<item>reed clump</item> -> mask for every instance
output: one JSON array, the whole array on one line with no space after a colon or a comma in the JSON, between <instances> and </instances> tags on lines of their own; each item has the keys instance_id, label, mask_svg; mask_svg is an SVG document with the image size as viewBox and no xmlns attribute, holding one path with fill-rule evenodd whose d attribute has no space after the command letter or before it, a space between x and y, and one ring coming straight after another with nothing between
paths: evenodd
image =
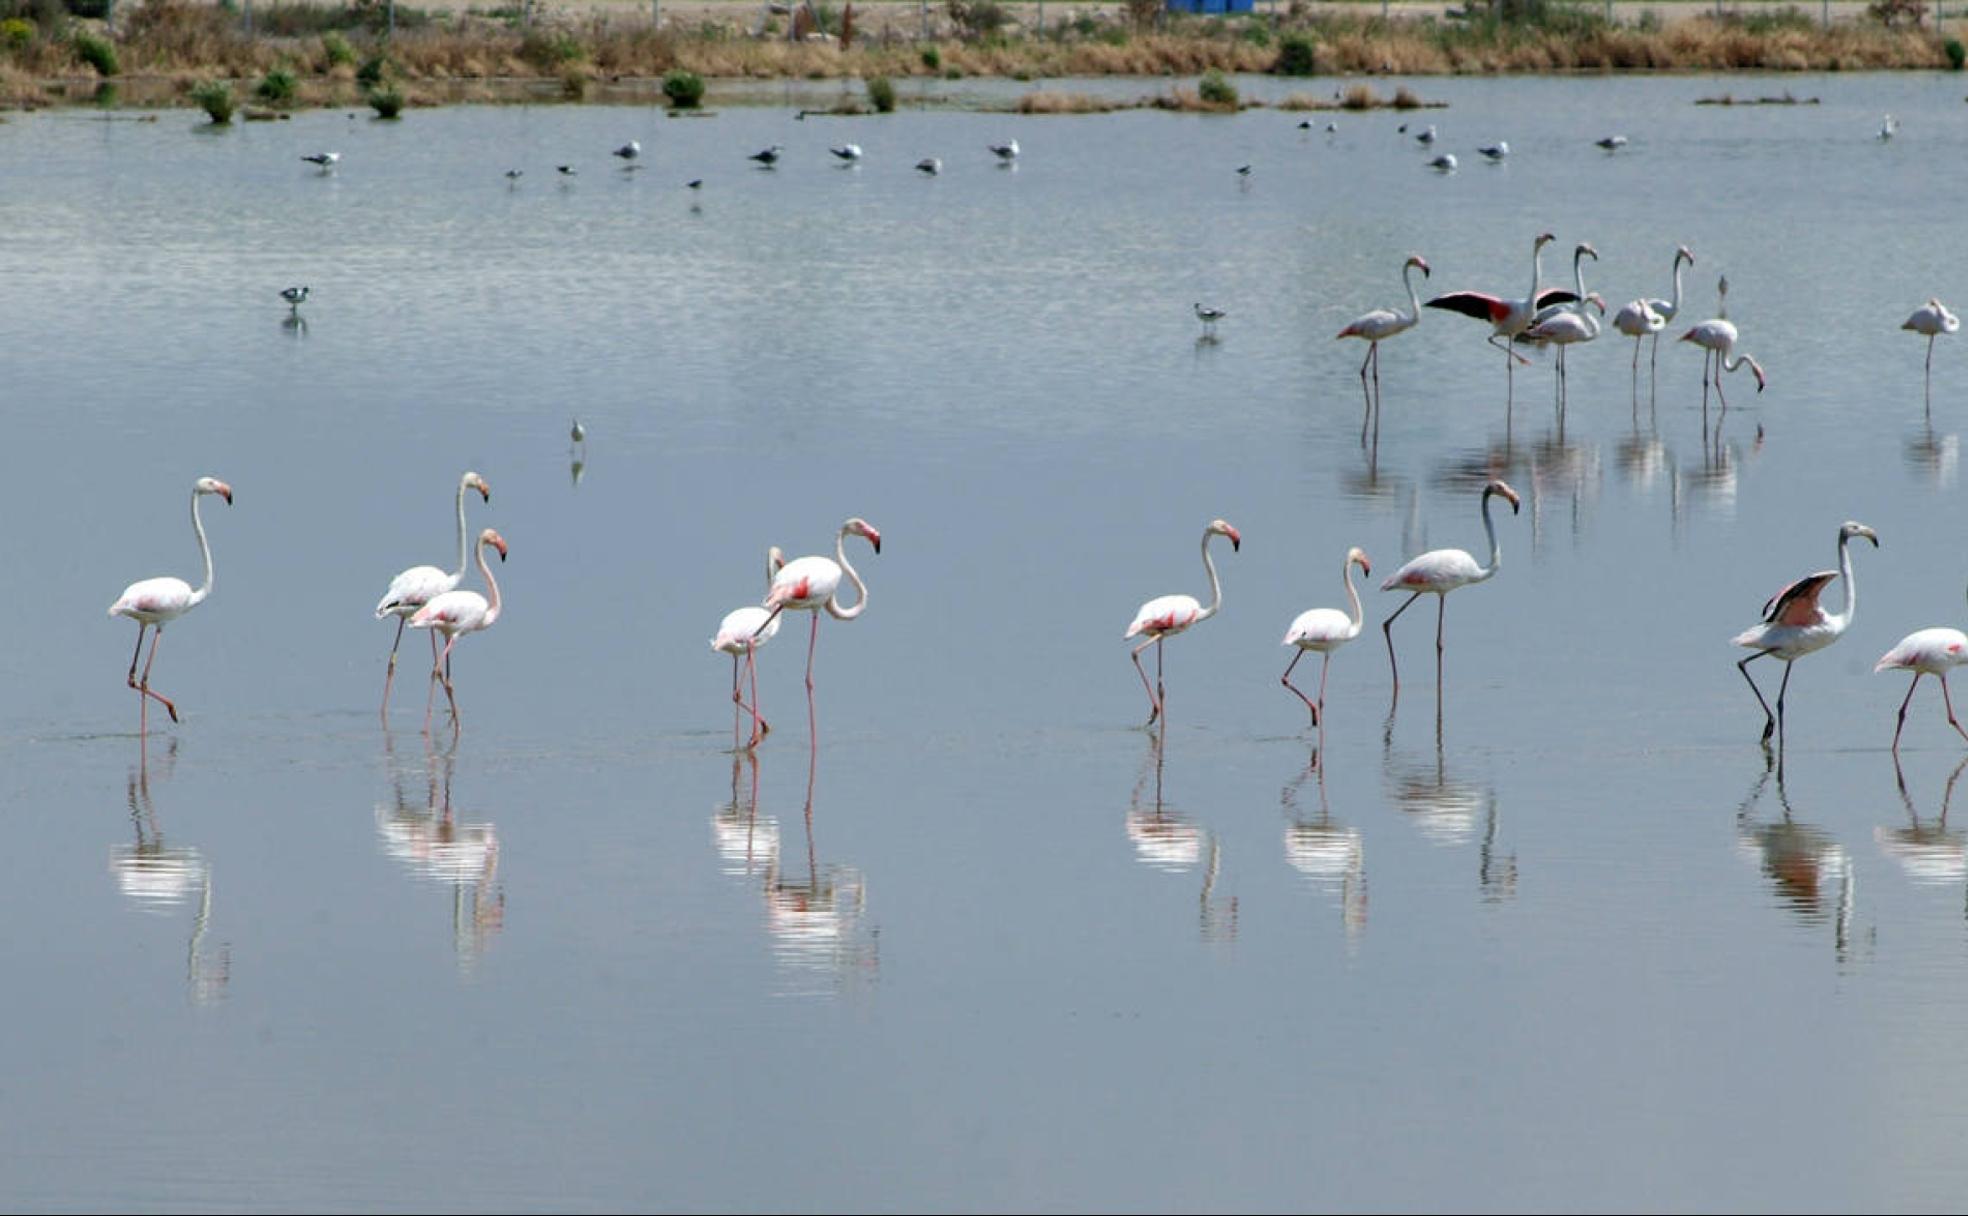
<instances>
[{"instance_id":1,"label":"reed clump","mask_svg":"<svg viewBox=\"0 0 1968 1216\"><path fill-rule=\"evenodd\" d=\"M1126 107L1124 103L1083 93L1059 91L1039 90L1023 95L1015 108L1020 114L1074 114L1105 113Z\"/></svg>"}]
</instances>

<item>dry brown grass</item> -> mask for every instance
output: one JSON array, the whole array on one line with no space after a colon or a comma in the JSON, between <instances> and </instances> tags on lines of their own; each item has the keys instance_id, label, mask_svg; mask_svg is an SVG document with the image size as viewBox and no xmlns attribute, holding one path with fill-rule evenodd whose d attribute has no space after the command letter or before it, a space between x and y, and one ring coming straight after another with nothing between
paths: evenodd
<instances>
[{"instance_id":1,"label":"dry brown grass","mask_svg":"<svg viewBox=\"0 0 1968 1216\"><path fill-rule=\"evenodd\" d=\"M1019 99L1016 109L1020 114L1071 114L1104 113L1127 107L1123 103L1082 93L1040 90L1026 94Z\"/></svg>"}]
</instances>

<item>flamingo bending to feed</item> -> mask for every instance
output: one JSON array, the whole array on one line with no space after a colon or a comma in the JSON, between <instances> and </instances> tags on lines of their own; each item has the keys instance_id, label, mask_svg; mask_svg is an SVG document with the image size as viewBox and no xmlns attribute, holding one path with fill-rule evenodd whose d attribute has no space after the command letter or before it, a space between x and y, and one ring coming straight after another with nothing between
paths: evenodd
<instances>
[{"instance_id":1,"label":"flamingo bending to feed","mask_svg":"<svg viewBox=\"0 0 1968 1216\"><path fill-rule=\"evenodd\" d=\"M458 563L456 571L447 572L435 566L423 565L406 569L393 578L386 592L375 608L376 620L396 616L399 624L389 657L381 712L386 717L395 667L403 631L410 618L432 599L458 587L467 569L466 491L475 489L489 505L489 485L477 472L467 471L460 480L456 497ZM585 433L577 420L572 426L576 444L584 441ZM432 633L431 640L434 666L438 657L436 635Z\"/></svg>"},{"instance_id":2,"label":"flamingo bending to feed","mask_svg":"<svg viewBox=\"0 0 1968 1216\"><path fill-rule=\"evenodd\" d=\"M1370 410L1377 407L1379 392L1378 369L1378 345L1380 341L1404 332L1418 324L1420 306L1416 289L1409 274L1418 267L1426 277L1431 274L1429 264L1419 255L1411 255L1403 265L1402 276L1409 298L1408 312L1384 308L1375 309L1353 320L1336 335L1336 339L1357 338L1369 342L1369 349L1360 367L1359 373ZM1368 393L1368 368L1372 366L1372 392Z\"/></svg>"},{"instance_id":3,"label":"flamingo bending to feed","mask_svg":"<svg viewBox=\"0 0 1968 1216\"><path fill-rule=\"evenodd\" d=\"M165 707L174 723L179 719L172 701L149 688L149 676L164 626L207 599L213 587L213 561L200 514L200 499L207 494L218 494L230 506L233 496L228 484L209 476L195 481L191 498L191 513L205 573L201 585L195 589L183 580L170 576L143 580L129 585L107 611L109 616L124 616L139 622L139 633L127 679L128 686L140 692L146 730L148 700L155 699ZM145 629L155 628L149 657L139 679L136 668L137 657L142 654Z\"/></svg>"},{"instance_id":4,"label":"flamingo bending to feed","mask_svg":"<svg viewBox=\"0 0 1968 1216\"><path fill-rule=\"evenodd\" d=\"M1529 294L1523 299L1506 299L1486 293L1467 291L1445 293L1426 302L1427 307L1442 308L1489 322L1493 331L1487 341L1506 355L1508 383L1514 387L1514 362L1528 362L1509 348L1509 341L1525 330L1540 307L1574 298L1561 289L1541 290L1541 251L1544 245L1555 239L1554 234L1547 232L1536 237L1533 250L1533 278Z\"/></svg>"},{"instance_id":5,"label":"flamingo bending to feed","mask_svg":"<svg viewBox=\"0 0 1968 1216\"><path fill-rule=\"evenodd\" d=\"M490 599L470 590L449 590L432 598L414 613L408 622L409 628L432 629L445 635L446 641L439 658L434 664L432 678L440 681L445 688L455 729L460 723L450 669L451 652L460 635L484 630L495 624L502 612L500 591L485 557L487 546L497 549L502 562L507 559L508 545L494 529L486 528L479 534L475 558L490 594Z\"/></svg>"},{"instance_id":6,"label":"flamingo bending to feed","mask_svg":"<svg viewBox=\"0 0 1968 1216\"><path fill-rule=\"evenodd\" d=\"M1332 652L1358 636L1363 627L1363 611L1358 592L1352 580L1352 568L1356 563L1365 575L1371 576L1371 564L1365 552L1356 546L1347 552L1343 568L1343 579L1350 604L1350 615L1337 609L1323 608L1307 610L1293 620L1286 633L1282 644L1296 647L1297 651L1281 678L1282 684L1307 704L1313 726L1322 726L1325 686ZM1315 651L1323 655L1318 697L1316 703L1290 682L1290 675L1296 664L1306 653Z\"/></svg>"},{"instance_id":7,"label":"flamingo bending to feed","mask_svg":"<svg viewBox=\"0 0 1968 1216\"><path fill-rule=\"evenodd\" d=\"M1930 298L1926 305L1916 310L1902 325L1902 329L1928 336L1925 370L1928 391L1931 395L1931 363L1934 339L1940 335L1956 333L1960 327L1960 319L1936 298Z\"/></svg>"},{"instance_id":8,"label":"flamingo bending to feed","mask_svg":"<svg viewBox=\"0 0 1968 1216\"><path fill-rule=\"evenodd\" d=\"M1787 586L1764 605L1761 622L1733 638L1732 643L1756 651L1737 664L1767 714L1762 739L1765 743L1776 732L1781 746L1785 699L1791 666L1797 658L1827 647L1838 639L1852 622L1857 596L1848 544L1855 537L1864 537L1878 547L1879 540L1873 528L1850 520L1841 525L1837 542L1839 570L1815 572ZM1767 655L1783 659L1786 664L1774 715L1746 667L1749 663ZM1817 602L1824 588L1841 575L1845 580L1846 602L1840 614L1826 613Z\"/></svg>"},{"instance_id":9,"label":"flamingo bending to feed","mask_svg":"<svg viewBox=\"0 0 1968 1216\"><path fill-rule=\"evenodd\" d=\"M1202 558L1210 585L1211 600L1207 607L1191 596L1178 594L1158 597L1141 605L1123 638L1145 635L1145 640L1133 648L1131 656L1151 701L1151 713L1145 725L1151 725L1161 716L1165 697L1162 681L1162 643L1165 638L1185 631L1196 623L1214 616L1221 607L1220 581L1209 550L1209 541L1216 535L1228 536L1234 551L1240 550L1241 536L1235 527L1220 518L1212 521L1203 532L1201 547ZM1150 686L1138 656L1151 644L1157 648L1157 676L1154 685Z\"/></svg>"},{"instance_id":10,"label":"flamingo bending to feed","mask_svg":"<svg viewBox=\"0 0 1968 1216\"><path fill-rule=\"evenodd\" d=\"M713 650L732 656L732 700L734 704L734 750L739 747L739 717L742 712L750 712L753 722L753 731L745 749L755 747L769 731L769 726L759 714L755 662L756 650L777 634L779 624L776 617L762 606L746 606L733 610L724 617L711 644ZM787 563L780 548L772 545L769 549L766 563L768 592L774 577ZM742 654L751 677L752 702L747 706L741 698L738 661Z\"/></svg>"},{"instance_id":11,"label":"flamingo bending to feed","mask_svg":"<svg viewBox=\"0 0 1968 1216\"><path fill-rule=\"evenodd\" d=\"M1968 634L1953 628L1937 627L1919 630L1905 637L1875 664L1874 672L1896 669L1913 671L1914 677L1900 708L1892 748L1896 757L1911 699L1921 677L1925 675L1938 675L1948 722L1968 741L1968 733L1957 720L1946 680L1948 671L1968 660Z\"/></svg>"},{"instance_id":12,"label":"flamingo bending to feed","mask_svg":"<svg viewBox=\"0 0 1968 1216\"><path fill-rule=\"evenodd\" d=\"M862 615L868 603L868 588L845 556L845 539L852 534L868 539L877 555L881 550L881 533L865 520L854 516L843 523L838 531L834 558L808 555L784 565L773 578L764 604L770 614L754 635L755 639L768 633L784 610L811 612L812 618L805 682L809 701L810 745L817 748L817 736L813 732L813 666L820 610L841 621L851 621ZM858 599L852 608L841 607L837 595L843 575L854 585Z\"/></svg>"},{"instance_id":13,"label":"flamingo bending to feed","mask_svg":"<svg viewBox=\"0 0 1968 1216\"><path fill-rule=\"evenodd\" d=\"M1758 362L1748 355L1734 353L1740 335L1734 323L1718 317L1697 324L1681 336L1680 340L1692 342L1705 349L1704 400L1707 386L1712 381L1724 408L1728 406L1722 387L1721 376L1724 371L1733 372L1746 364L1753 373L1759 394L1767 385L1766 375ZM1714 361L1712 375L1708 370L1710 358Z\"/></svg>"},{"instance_id":14,"label":"flamingo bending to feed","mask_svg":"<svg viewBox=\"0 0 1968 1216\"><path fill-rule=\"evenodd\" d=\"M1656 298L1642 298L1631 301L1622 307L1613 318L1614 327L1622 333L1636 340L1633 358L1633 370L1637 376L1637 359L1640 339L1651 334L1655 339L1649 362L1657 356L1658 335L1668 322L1673 321L1679 312L1682 296L1682 265L1694 265L1694 256L1686 245L1677 247L1672 269L1673 296L1671 300ZM1650 314L1661 323L1655 326L1648 319Z\"/></svg>"},{"instance_id":15,"label":"flamingo bending to feed","mask_svg":"<svg viewBox=\"0 0 1968 1216\"><path fill-rule=\"evenodd\" d=\"M1500 549L1490 512L1491 496L1501 496L1509 502L1515 515L1520 510L1520 495L1502 480L1492 480L1484 488L1481 499L1481 513L1490 548L1489 564L1480 566L1467 551L1456 549L1433 550L1411 559L1381 584L1381 591L1408 590L1411 597L1382 623L1394 682L1394 699L1398 702L1399 678L1391 634L1393 622L1423 594L1436 594L1438 598L1438 626L1436 642L1438 661L1438 690L1443 650L1443 628L1447 594L1460 587L1486 581L1494 576L1500 567Z\"/></svg>"}]
</instances>

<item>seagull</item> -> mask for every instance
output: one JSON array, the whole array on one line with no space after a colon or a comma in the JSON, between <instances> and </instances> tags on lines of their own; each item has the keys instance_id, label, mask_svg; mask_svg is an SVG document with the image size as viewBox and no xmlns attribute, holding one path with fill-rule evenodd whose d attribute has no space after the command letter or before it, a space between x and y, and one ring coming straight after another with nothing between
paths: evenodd
<instances>
[{"instance_id":1,"label":"seagull","mask_svg":"<svg viewBox=\"0 0 1968 1216\"><path fill-rule=\"evenodd\" d=\"M1330 121L1325 126L1324 130L1326 134L1331 135L1336 134L1338 130L1336 122Z\"/></svg>"},{"instance_id":2,"label":"seagull","mask_svg":"<svg viewBox=\"0 0 1968 1216\"><path fill-rule=\"evenodd\" d=\"M586 435L585 428L576 417L572 422L570 433L572 444L580 445L585 443Z\"/></svg>"},{"instance_id":3,"label":"seagull","mask_svg":"<svg viewBox=\"0 0 1968 1216\"><path fill-rule=\"evenodd\" d=\"M626 144L614 150L612 154L625 160L633 160L641 154L641 148L639 142L635 140L631 140Z\"/></svg>"},{"instance_id":4,"label":"seagull","mask_svg":"<svg viewBox=\"0 0 1968 1216\"><path fill-rule=\"evenodd\" d=\"M1429 166L1444 174L1454 172L1457 168L1458 163L1456 157L1448 152L1437 156L1429 162Z\"/></svg>"},{"instance_id":5,"label":"seagull","mask_svg":"<svg viewBox=\"0 0 1968 1216\"><path fill-rule=\"evenodd\" d=\"M342 155L338 152L329 151L301 156L302 160L316 165L325 170L329 169L337 163Z\"/></svg>"},{"instance_id":6,"label":"seagull","mask_svg":"<svg viewBox=\"0 0 1968 1216\"><path fill-rule=\"evenodd\" d=\"M1253 170L1253 166L1247 163L1237 168L1236 173L1242 178L1248 180L1251 175Z\"/></svg>"},{"instance_id":7,"label":"seagull","mask_svg":"<svg viewBox=\"0 0 1968 1216\"><path fill-rule=\"evenodd\" d=\"M516 182L522 177L524 171L518 168L511 168L506 171L504 175L509 181Z\"/></svg>"},{"instance_id":8,"label":"seagull","mask_svg":"<svg viewBox=\"0 0 1968 1216\"><path fill-rule=\"evenodd\" d=\"M280 292L281 297L290 304L290 311L297 315L298 307L308 298L310 291L309 285L287 287Z\"/></svg>"},{"instance_id":9,"label":"seagull","mask_svg":"<svg viewBox=\"0 0 1968 1216\"><path fill-rule=\"evenodd\" d=\"M991 144L986 146L1003 162L1008 163L1016 159L1020 154L1020 149L1015 137L1006 143L998 144Z\"/></svg>"},{"instance_id":10,"label":"seagull","mask_svg":"<svg viewBox=\"0 0 1968 1216\"><path fill-rule=\"evenodd\" d=\"M849 143L843 145L830 147L829 151L840 160L844 162L854 162L862 158L863 154L861 147L857 144Z\"/></svg>"},{"instance_id":11,"label":"seagull","mask_svg":"<svg viewBox=\"0 0 1968 1216\"><path fill-rule=\"evenodd\" d=\"M1425 146L1432 145L1438 137L1437 127L1433 124L1429 124L1424 130L1415 135L1415 139Z\"/></svg>"},{"instance_id":12,"label":"seagull","mask_svg":"<svg viewBox=\"0 0 1968 1216\"><path fill-rule=\"evenodd\" d=\"M1628 144L1628 138L1621 133L1607 136L1595 141L1597 146L1607 151L1614 151Z\"/></svg>"},{"instance_id":13,"label":"seagull","mask_svg":"<svg viewBox=\"0 0 1968 1216\"><path fill-rule=\"evenodd\" d=\"M556 165L557 170L561 175L571 177L577 174L576 168L569 164Z\"/></svg>"},{"instance_id":14,"label":"seagull","mask_svg":"<svg viewBox=\"0 0 1968 1216\"><path fill-rule=\"evenodd\" d=\"M1204 306L1199 302L1194 302L1192 307L1197 318L1203 323L1205 335L1214 335L1216 323L1228 315L1225 311L1217 308Z\"/></svg>"},{"instance_id":15,"label":"seagull","mask_svg":"<svg viewBox=\"0 0 1968 1216\"><path fill-rule=\"evenodd\" d=\"M921 160L915 165L916 169L928 175L936 175L940 173L942 166L941 158L929 157Z\"/></svg>"},{"instance_id":16,"label":"seagull","mask_svg":"<svg viewBox=\"0 0 1968 1216\"><path fill-rule=\"evenodd\" d=\"M752 159L769 168L774 166L784 150L782 146L776 144L750 155L749 159Z\"/></svg>"},{"instance_id":17,"label":"seagull","mask_svg":"<svg viewBox=\"0 0 1968 1216\"><path fill-rule=\"evenodd\" d=\"M1298 129L1303 130L1309 130L1313 129L1313 124L1311 120L1308 119L1300 121L1297 125Z\"/></svg>"},{"instance_id":18,"label":"seagull","mask_svg":"<svg viewBox=\"0 0 1968 1216\"><path fill-rule=\"evenodd\" d=\"M1883 141L1891 140L1897 132L1899 125L1898 120L1890 114L1886 114L1877 134L1877 138Z\"/></svg>"},{"instance_id":19,"label":"seagull","mask_svg":"<svg viewBox=\"0 0 1968 1216\"><path fill-rule=\"evenodd\" d=\"M686 183L687 188L694 190L701 190L703 183L703 179L693 179Z\"/></svg>"},{"instance_id":20,"label":"seagull","mask_svg":"<svg viewBox=\"0 0 1968 1216\"><path fill-rule=\"evenodd\" d=\"M1507 141L1499 140L1494 144L1479 147L1478 152L1493 162L1500 162L1508 156L1510 150Z\"/></svg>"}]
</instances>

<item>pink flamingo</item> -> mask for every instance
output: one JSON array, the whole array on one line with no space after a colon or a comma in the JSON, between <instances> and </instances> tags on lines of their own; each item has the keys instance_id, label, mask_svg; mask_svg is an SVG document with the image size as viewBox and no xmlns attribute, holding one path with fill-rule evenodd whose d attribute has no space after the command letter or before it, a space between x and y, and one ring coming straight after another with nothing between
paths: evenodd
<instances>
[{"instance_id":1,"label":"pink flamingo","mask_svg":"<svg viewBox=\"0 0 1968 1216\"><path fill-rule=\"evenodd\" d=\"M779 625L777 618L762 606L745 606L728 613L722 620L711 644L712 650L731 655L733 676L731 698L734 704L734 749L739 749L740 713L749 711L753 720L753 732L744 749L754 748L769 731L769 726L759 714L755 661L756 650L776 635ZM780 547L771 546L766 563L769 593L773 576L787 564ZM747 706L741 698L738 661L742 654L751 678L752 704Z\"/></svg>"},{"instance_id":2,"label":"pink flamingo","mask_svg":"<svg viewBox=\"0 0 1968 1216\"><path fill-rule=\"evenodd\" d=\"M1336 609L1322 608L1307 610L1293 620L1281 644L1296 647L1297 651L1281 678L1282 684L1307 704L1313 726L1321 726L1326 680L1332 652L1358 636L1363 627L1363 611L1358 592L1352 580L1352 567L1357 564L1365 575L1371 576L1371 566L1367 554L1360 548L1354 547L1348 550L1343 566L1342 575L1350 605L1351 615ZM1323 654L1318 700L1314 702L1290 682L1289 677L1296 664L1306 653L1315 651Z\"/></svg>"},{"instance_id":3,"label":"pink flamingo","mask_svg":"<svg viewBox=\"0 0 1968 1216\"><path fill-rule=\"evenodd\" d=\"M1492 480L1484 488L1481 499L1481 514L1490 546L1488 566L1479 565L1468 552L1456 548L1430 551L1411 559L1382 583L1381 590L1409 590L1411 597L1383 622L1394 685L1394 700L1398 702L1399 686L1398 669L1391 637L1391 628L1395 620L1423 594L1436 594L1438 598L1438 626L1436 644L1438 663L1438 690L1441 682L1446 595L1457 588L1485 581L1493 577L1500 567L1500 550L1490 512L1490 497L1500 496L1508 500L1515 515L1520 507L1520 497L1514 489L1501 480Z\"/></svg>"},{"instance_id":4,"label":"pink flamingo","mask_svg":"<svg viewBox=\"0 0 1968 1216\"><path fill-rule=\"evenodd\" d=\"M1928 302L1908 317L1900 328L1927 336L1929 340L1926 354L1925 373L1928 394L1931 398L1931 362L1934 339L1943 334L1953 334L1960 329L1960 320L1937 298L1930 298Z\"/></svg>"},{"instance_id":5,"label":"pink flamingo","mask_svg":"<svg viewBox=\"0 0 1968 1216\"><path fill-rule=\"evenodd\" d=\"M1736 326L1726 319L1715 318L1697 324L1681 336L1679 340L1692 342L1704 348L1707 353L1704 360L1713 359L1712 377L1705 361L1704 400L1708 383L1712 382L1724 409L1728 407L1723 393L1721 376L1724 371L1733 372L1746 364L1753 373L1759 394L1766 388L1767 380L1764 371L1756 360L1748 355L1734 353L1739 336Z\"/></svg>"},{"instance_id":6,"label":"pink flamingo","mask_svg":"<svg viewBox=\"0 0 1968 1216\"><path fill-rule=\"evenodd\" d=\"M1884 655L1874 667L1875 672L1897 669L1913 671L1914 676L1900 708L1892 748L1896 757L1910 702L1921 676L1938 675L1948 722L1968 741L1968 735L1955 716L1947 683L1948 671L1968 660L1968 634L1953 628L1937 627L1920 630L1908 635Z\"/></svg>"},{"instance_id":7,"label":"pink flamingo","mask_svg":"<svg viewBox=\"0 0 1968 1216\"><path fill-rule=\"evenodd\" d=\"M1761 622L1733 638L1733 644L1757 651L1737 664L1767 714L1762 739L1765 743L1777 732L1781 748L1785 695L1792 665L1797 658L1829 646L1850 626L1855 611L1856 589L1848 546L1853 537L1867 538L1878 548L1877 532L1862 523L1848 521L1841 525L1837 542L1839 570L1816 572L1785 587L1764 604ZM1746 665L1767 654L1785 660L1785 670L1774 715ZM1842 574L1845 580L1846 598L1844 609L1838 614L1826 613L1817 602L1823 590Z\"/></svg>"},{"instance_id":8,"label":"pink flamingo","mask_svg":"<svg viewBox=\"0 0 1968 1216\"><path fill-rule=\"evenodd\" d=\"M394 615L400 622L389 658L381 713L386 717L398 652L406 622L433 597L456 589L464 577L467 564L467 537L465 499L467 490L477 490L489 505L489 485L478 473L469 471L461 477L456 498L458 562L456 571L448 573L434 566L424 565L406 569L393 578L385 594L376 606L375 615L378 620ZM431 633L434 667L437 660L436 633Z\"/></svg>"},{"instance_id":9,"label":"pink flamingo","mask_svg":"<svg viewBox=\"0 0 1968 1216\"><path fill-rule=\"evenodd\" d=\"M460 635L485 630L497 622L502 610L500 592L485 556L485 547L497 549L502 562L507 559L508 545L494 529L487 528L480 533L476 549L476 560L490 594L490 599L470 590L449 590L433 597L414 613L407 624L409 628L432 629L443 634L446 640L440 656L434 663L432 678L440 681L447 692L454 729L460 725L450 671L451 651Z\"/></svg>"},{"instance_id":10,"label":"pink flamingo","mask_svg":"<svg viewBox=\"0 0 1968 1216\"><path fill-rule=\"evenodd\" d=\"M127 679L128 687L140 691L142 729L147 731L147 707L149 699L160 701L175 724L179 719L172 701L149 688L149 676L164 626L204 601L213 589L213 562L200 515L200 499L207 494L218 494L230 506L234 495L229 485L213 477L200 477L194 484L191 499L191 514L205 572L201 585L195 589L183 580L166 576L131 583L108 609L108 616L124 616L139 622L139 634ZM142 654L145 629L155 627L150 654L139 680L136 669L137 657Z\"/></svg>"},{"instance_id":11,"label":"pink flamingo","mask_svg":"<svg viewBox=\"0 0 1968 1216\"><path fill-rule=\"evenodd\" d=\"M1583 302L1575 306L1568 306L1533 325L1520 340L1542 345L1556 345L1555 375L1558 401L1561 411L1565 403L1567 390L1566 351L1569 345L1593 341L1601 332L1600 320L1587 311L1587 306L1596 306L1603 317L1606 302L1596 291L1585 295Z\"/></svg>"},{"instance_id":12,"label":"pink flamingo","mask_svg":"<svg viewBox=\"0 0 1968 1216\"><path fill-rule=\"evenodd\" d=\"M1192 596L1178 594L1158 597L1142 604L1125 633L1124 639L1146 634L1146 639L1132 650L1131 657L1151 700L1151 714L1145 725L1152 725L1161 714L1164 704L1162 643L1165 638L1185 631L1191 626L1216 614L1221 604L1220 581L1208 548L1210 540L1217 535L1228 536L1235 552L1240 549L1240 532L1220 517L1209 524L1202 535L1201 551L1212 594L1211 602L1206 607ZM1138 657L1150 643L1157 648L1157 676L1152 689Z\"/></svg>"},{"instance_id":13,"label":"pink flamingo","mask_svg":"<svg viewBox=\"0 0 1968 1216\"><path fill-rule=\"evenodd\" d=\"M1556 237L1547 231L1536 238L1533 251L1533 278L1529 294L1522 299L1506 299L1486 293L1467 291L1452 292L1432 298L1425 306L1455 311L1491 323L1493 331L1487 341L1505 353L1508 381L1514 391L1514 362L1529 362L1510 349L1510 341L1528 327L1534 314L1542 307L1576 298L1562 289L1541 289L1541 248Z\"/></svg>"},{"instance_id":14,"label":"pink flamingo","mask_svg":"<svg viewBox=\"0 0 1968 1216\"><path fill-rule=\"evenodd\" d=\"M1428 264L1420 255L1411 255L1403 265L1402 276L1409 297L1408 311L1404 313L1394 309L1380 308L1368 312L1352 321L1336 335L1336 339L1358 338L1369 342L1369 349L1360 367L1359 373L1370 411L1377 409L1379 403L1378 346L1381 341L1404 332L1418 324L1420 306L1416 289L1410 278L1410 271L1418 267L1427 278L1431 272ZM1368 394L1368 368L1372 367L1372 393Z\"/></svg>"},{"instance_id":15,"label":"pink flamingo","mask_svg":"<svg viewBox=\"0 0 1968 1216\"><path fill-rule=\"evenodd\" d=\"M841 621L851 621L862 615L868 603L868 589L845 555L845 539L852 534L868 539L878 556L881 550L881 533L865 520L855 516L845 521L838 532L834 558L807 555L784 565L773 578L764 604L770 613L754 634L755 639L774 628L780 614L787 610L810 612L812 616L805 684L809 701L810 748L817 748L813 702L813 666L820 610ZM857 601L851 609L840 606L837 593L844 574L857 592Z\"/></svg>"},{"instance_id":16,"label":"pink flamingo","mask_svg":"<svg viewBox=\"0 0 1968 1216\"><path fill-rule=\"evenodd\" d=\"M1637 358L1641 339L1650 335L1654 338L1650 359L1650 369L1657 358L1658 335L1667 323L1674 320L1679 311L1682 297L1682 267L1684 262L1691 267L1695 262L1694 256L1686 245L1677 248L1672 270L1673 282L1673 298L1669 300L1658 298L1641 298L1628 302L1614 316L1613 325L1620 333L1636 339L1631 370L1637 380Z\"/></svg>"}]
</instances>

